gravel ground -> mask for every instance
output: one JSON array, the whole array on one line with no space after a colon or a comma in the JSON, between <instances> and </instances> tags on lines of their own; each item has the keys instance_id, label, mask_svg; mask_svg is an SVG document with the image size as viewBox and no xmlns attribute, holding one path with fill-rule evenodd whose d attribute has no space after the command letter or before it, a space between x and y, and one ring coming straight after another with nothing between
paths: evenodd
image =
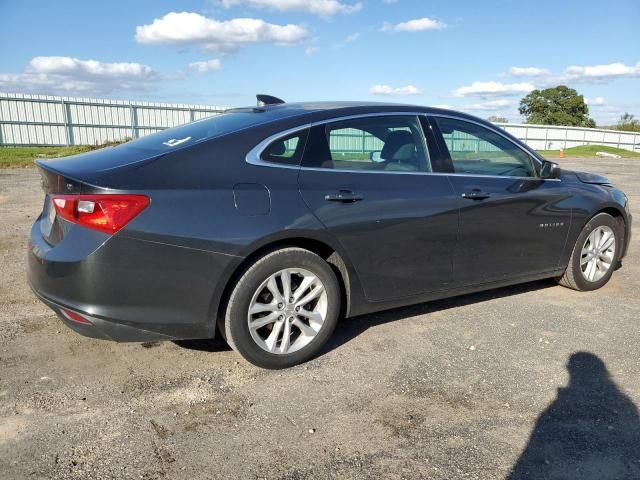
<instances>
[{"instance_id":1,"label":"gravel ground","mask_svg":"<svg viewBox=\"0 0 640 480\"><path fill-rule=\"evenodd\" d=\"M640 422L635 404L640 403L640 314L638 221L628 259L605 288L591 293L574 292L544 281L400 309L341 322L330 346L319 358L296 368L277 372L254 369L219 341L119 344L84 338L70 331L30 293L25 281L25 254L27 233L42 204L38 175L34 169L0 170L0 477L9 478L248 478L291 479L362 478L495 479L546 478L615 479L640 477ZM640 160L566 160L566 166L607 174L638 204L640 197Z\"/></svg>"}]
</instances>

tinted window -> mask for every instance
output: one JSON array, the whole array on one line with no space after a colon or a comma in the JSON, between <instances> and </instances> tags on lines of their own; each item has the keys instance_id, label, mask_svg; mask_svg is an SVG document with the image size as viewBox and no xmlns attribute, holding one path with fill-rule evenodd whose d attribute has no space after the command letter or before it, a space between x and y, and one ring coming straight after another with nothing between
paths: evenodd
<instances>
[{"instance_id":1,"label":"tinted window","mask_svg":"<svg viewBox=\"0 0 640 480\"><path fill-rule=\"evenodd\" d=\"M456 173L503 176L534 177L535 173L530 156L516 145L504 137L488 129L477 124L456 119L436 117L436 122L441 132Z\"/></svg>"},{"instance_id":2,"label":"tinted window","mask_svg":"<svg viewBox=\"0 0 640 480\"><path fill-rule=\"evenodd\" d=\"M424 139L420 124L416 116L399 116L364 117L320 125L312 128L305 151L303 165L309 167L346 170L423 172L430 170Z\"/></svg>"},{"instance_id":3,"label":"tinted window","mask_svg":"<svg viewBox=\"0 0 640 480\"><path fill-rule=\"evenodd\" d=\"M124 144L118 148L129 148L142 150L149 153L164 153L183 146L187 146L201 140L212 138L234 132L270 120L264 113L244 112L231 112L217 115L212 117L158 132Z\"/></svg>"},{"instance_id":4,"label":"tinted window","mask_svg":"<svg viewBox=\"0 0 640 480\"><path fill-rule=\"evenodd\" d=\"M299 165L303 150L305 145L306 137L308 130L304 130L276 140L267 146L262 152L260 156L261 160L269 162L290 165Z\"/></svg>"}]
</instances>

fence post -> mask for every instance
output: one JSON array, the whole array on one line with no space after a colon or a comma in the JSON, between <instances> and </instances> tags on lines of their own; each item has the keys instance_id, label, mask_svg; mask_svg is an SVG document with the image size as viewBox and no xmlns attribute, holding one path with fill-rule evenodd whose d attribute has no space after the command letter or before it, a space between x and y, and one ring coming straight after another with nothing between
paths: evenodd
<instances>
[{"instance_id":1,"label":"fence post","mask_svg":"<svg viewBox=\"0 0 640 480\"><path fill-rule=\"evenodd\" d=\"M196 121L195 120L195 110L191 109L189 110L190 116L190 122Z\"/></svg>"},{"instance_id":2,"label":"fence post","mask_svg":"<svg viewBox=\"0 0 640 480\"><path fill-rule=\"evenodd\" d=\"M132 139L136 139L139 138L138 119L137 110L136 106L130 104L131 131Z\"/></svg>"},{"instance_id":3,"label":"fence post","mask_svg":"<svg viewBox=\"0 0 640 480\"><path fill-rule=\"evenodd\" d=\"M66 134L66 144L69 146L74 145L73 131L73 127L71 119L70 105L62 98L61 103L63 111L63 116Z\"/></svg>"}]
</instances>

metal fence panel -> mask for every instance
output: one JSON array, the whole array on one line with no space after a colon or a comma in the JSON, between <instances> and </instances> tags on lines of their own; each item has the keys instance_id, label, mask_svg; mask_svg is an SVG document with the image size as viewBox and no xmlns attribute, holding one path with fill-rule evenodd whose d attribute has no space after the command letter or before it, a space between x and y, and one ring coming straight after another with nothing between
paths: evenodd
<instances>
[{"instance_id":1,"label":"metal fence panel","mask_svg":"<svg viewBox=\"0 0 640 480\"><path fill-rule=\"evenodd\" d=\"M201 105L156 103L133 101L0 93L0 145L66 145L95 144L140 137L174 126L201 119L222 112L226 107ZM640 133L585 128L520 124L496 124L537 150L555 150L574 146L594 144L610 146L640 152ZM345 152L368 152L382 149L382 142L371 135L363 135L361 131L350 131L346 128L343 135L332 139L332 149ZM462 137L449 139L457 148L487 151L491 149L490 145L472 144Z\"/></svg>"},{"instance_id":2,"label":"metal fence panel","mask_svg":"<svg viewBox=\"0 0 640 480\"><path fill-rule=\"evenodd\" d=\"M172 104L132 101L61 97L55 96L0 93L0 145L90 145L139 137L188 122L220 113L227 107L184 104Z\"/></svg>"}]
</instances>

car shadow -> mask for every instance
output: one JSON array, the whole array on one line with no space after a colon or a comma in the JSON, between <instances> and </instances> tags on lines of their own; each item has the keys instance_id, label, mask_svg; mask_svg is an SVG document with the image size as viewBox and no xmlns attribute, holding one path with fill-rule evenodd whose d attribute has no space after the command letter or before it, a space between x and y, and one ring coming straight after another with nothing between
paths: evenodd
<instances>
[{"instance_id":1,"label":"car shadow","mask_svg":"<svg viewBox=\"0 0 640 480\"><path fill-rule=\"evenodd\" d=\"M215 338L209 339L178 340L174 340L173 343L179 347L191 350L207 352L216 352L229 351L231 349L222 337L218 334Z\"/></svg>"},{"instance_id":2,"label":"car shadow","mask_svg":"<svg viewBox=\"0 0 640 480\"><path fill-rule=\"evenodd\" d=\"M505 287L439 300L407 306L351 318L344 319L338 323L335 331L320 354L325 354L339 347L355 338L368 329L379 325L411 317L437 312L499 298L505 298L511 296L552 287L558 284L552 279L543 280Z\"/></svg>"},{"instance_id":3,"label":"car shadow","mask_svg":"<svg viewBox=\"0 0 640 480\"><path fill-rule=\"evenodd\" d=\"M637 407L618 387L612 380L604 362L596 355L586 352L578 352L571 355L567 365L570 376L568 386L558 389L557 397L538 418L527 445L506 480L578 479L585 480L618 479L640 479L640 420Z\"/></svg>"}]
</instances>

